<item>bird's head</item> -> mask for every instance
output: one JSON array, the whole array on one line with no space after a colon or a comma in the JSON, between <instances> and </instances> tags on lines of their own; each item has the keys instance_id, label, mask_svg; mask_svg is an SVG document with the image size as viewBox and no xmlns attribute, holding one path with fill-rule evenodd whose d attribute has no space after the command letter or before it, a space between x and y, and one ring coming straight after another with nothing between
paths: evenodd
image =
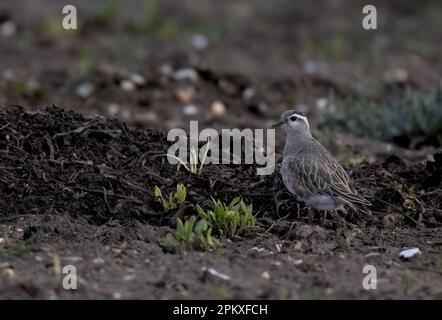
<instances>
[{"instance_id":1,"label":"bird's head","mask_svg":"<svg viewBox=\"0 0 442 320\"><path fill-rule=\"evenodd\" d=\"M310 130L308 120L304 112L293 110L289 110L284 112L281 116L280 122L272 126L273 128L280 127L286 130L287 133L293 133L297 135L304 134L310 134Z\"/></svg>"}]
</instances>

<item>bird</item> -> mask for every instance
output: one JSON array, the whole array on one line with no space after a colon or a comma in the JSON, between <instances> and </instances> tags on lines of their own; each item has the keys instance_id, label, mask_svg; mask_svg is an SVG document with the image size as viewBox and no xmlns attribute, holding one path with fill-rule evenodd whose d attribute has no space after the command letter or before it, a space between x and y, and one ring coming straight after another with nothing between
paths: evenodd
<instances>
[{"instance_id":1,"label":"bird","mask_svg":"<svg viewBox=\"0 0 442 320\"><path fill-rule=\"evenodd\" d=\"M281 117L279 122L272 126L273 128L282 127L286 133L286 139L281 167L281 175L285 186L294 197L297 202L307 207L326 212L330 211L335 213L346 206L348 206L367 215L371 215L369 208L371 204L368 200L357 194L347 173L339 163L323 145L311 135L309 123L305 113L300 111L293 110L289 110L282 113Z\"/></svg>"}]
</instances>

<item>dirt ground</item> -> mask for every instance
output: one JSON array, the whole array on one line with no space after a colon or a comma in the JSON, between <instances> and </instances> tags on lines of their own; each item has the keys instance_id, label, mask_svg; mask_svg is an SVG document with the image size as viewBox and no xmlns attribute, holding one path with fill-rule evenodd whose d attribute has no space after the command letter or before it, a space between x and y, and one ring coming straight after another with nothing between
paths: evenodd
<instances>
[{"instance_id":1,"label":"dirt ground","mask_svg":"<svg viewBox=\"0 0 442 320\"><path fill-rule=\"evenodd\" d=\"M435 1L377 1L380 30L369 34L360 28L362 1L304 2L282 1L213 1L116 1L70 1L78 7L81 28L69 35L58 27L61 9L58 1L15 0L0 3L0 251L0 299L58 299L63 298L162 299L442 299L442 156L440 145L425 146L416 150L342 132L320 135L319 139L344 164L358 191L373 203L373 216L365 217L352 212L324 218L317 211L311 217L285 190L278 169L270 176L257 176L255 165L207 165L200 176L177 170L161 156L168 150L167 130L178 127L187 129L189 120L199 120L200 128L268 128L287 107L306 108L313 127L321 120L321 101L331 94L340 98L372 98L380 102L406 86L425 93L440 82L442 70L440 35L441 6ZM213 197L227 202L239 194L252 204L258 227L237 240L224 240L219 251L171 250L164 237L174 230L176 217L186 217L195 213L191 205L209 206ZM180 181L190 190L186 210L164 211L155 198L153 188L172 191ZM79 277L78 290L64 290L58 266L75 265ZM377 290L365 290L362 285L365 265L377 267ZM418 247L423 253L407 261L398 258L402 249ZM206 272L208 267L231 277L225 281ZM278 132L277 161L285 139ZM195 35L204 35L208 45L202 48ZM16 29L11 33L3 24L12 21Z\"/></svg>"}]
</instances>

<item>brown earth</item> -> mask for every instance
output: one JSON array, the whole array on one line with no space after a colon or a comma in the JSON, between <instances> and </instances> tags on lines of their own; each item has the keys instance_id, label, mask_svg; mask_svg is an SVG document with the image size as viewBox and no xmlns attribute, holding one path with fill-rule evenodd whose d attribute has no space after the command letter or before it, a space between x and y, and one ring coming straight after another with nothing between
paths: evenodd
<instances>
[{"instance_id":1,"label":"brown earth","mask_svg":"<svg viewBox=\"0 0 442 320\"><path fill-rule=\"evenodd\" d=\"M0 298L14 299L25 298L260 298L264 299L321 298L397 299L401 298L442 299L442 201L440 149L429 146L414 150L332 129L321 132L316 125L321 118L321 102L330 98L371 99L380 103L409 88L425 93L439 85L442 73L441 4L433 0L371 1L378 8L378 31L368 31L361 29L361 9L366 1L290 1L124 0L69 1L78 8L80 27L76 32L60 29L62 5L57 0L17 0L0 2L0 246ZM324 219L317 211L313 216L298 206L284 188L278 170L270 176L257 176L255 165L208 165L198 177L168 164L162 155L167 151L166 129L188 128L189 120L199 120L200 128L267 128L284 110L294 107L307 111L314 133L345 167L355 182L356 189L374 204L373 217L362 217L351 211ZM234 241L223 240L223 248L216 252L192 250L172 251L164 236L174 230L175 218L194 215L193 205L209 206L212 197L227 201L239 195L252 204L257 218L257 229ZM191 191L185 207L165 213L153 194L155 184L168 192L181 182ZM76 265L79 278L78 290L64 291L58 265ZM363 267L369 263L377 268L378 290L363 290ZM406 262L398 258L400 250L417 246L423 253ZM201 269L212 268L231 277L229 281L220 280ZM203 35L208 42L206 48L195 48L192 36ZM181 80L175 76L187 68L197 77ZM122 84L135 75L142 79L129 89ZM189 115L185 112L187 105L195 105L197 113ZM284 139L278 132L276 149L280 152ZM222 112L214 112L213 102L222 102Z\"/></svg>"},{"instance_id":2,"label":"brown earth","mask_svg":"<svg viewBox=\"0 0 442 320\"><path fill-rule=\"evenodd\" d=\"M347 169L360 193L364 194L374 205L372 217L363 217L351 212L337 216L328 216L324 222L319 215L309 216L305 209L298 210L296 203L285 191L278 172L268 176L256 176L255 166L235 165L207 165L200 176L183 171L178 172L159 155L165 153L169 144L163 131L128 129L121 121L87 117L55 108L25 113L21 107L10 107L0 113L1 176L0 233L3 239L1 254L3 275L0 284L0 298L269 298L441 298L442 279L441 232L442 215L441 154L435 155L436 162L410 163L394 156L383 162L366 163ZM194 214L193 204L208 205L211 196L226 201L239 194L252 204L258 219L258 228L243 238L224 242L225 247L216 252L198 251L171 252L164 238L173 226L175 217ZM153 186L157 185L164 190L172 190L178 181L184 183L190 191L187 210L164 212L153 195ZM79 289L71 292L62 289L60 279L54 269L54 256L59 257L62 265L73 264L78 268ZM367 291L362 288L362 269L367 263L377 267L378 289ZM410 261L402 261L397 255L405 247L419 247L423 253ZM232 277L228 282L206 275L202 267L213 268Z\"/></svg>"}]
</instances>

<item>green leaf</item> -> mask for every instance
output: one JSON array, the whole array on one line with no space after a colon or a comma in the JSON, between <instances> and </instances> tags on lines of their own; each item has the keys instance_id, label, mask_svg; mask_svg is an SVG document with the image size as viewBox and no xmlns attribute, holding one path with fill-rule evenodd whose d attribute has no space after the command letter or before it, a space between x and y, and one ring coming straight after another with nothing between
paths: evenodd
<instances>
[{"instance_id":1,"label":"green leaf","mask_svg":"<svg viewBox=\"0 0 442 320\"><path fill-rule=\"evenodd\" d=\"M179 183L178 185L177 183L177 187L176 196L175 194L176 201L178 205L184 203L187 195L187 190L185 186L183 184Z\"/></svg>"},{"instance_id":2,"label":"green leaf","mask_svg":"<svg viewBox=\"0 0 442 320\"><path fill-rule=\"evenodd\" d=\"M159 187L157 186L155 186L154 189L154 191L156 198L162 198L162 193Z\"/></svg>"},{"instance_id":3,"label":"green leaf","mask_svg":"<svg viewBox=\"0 0 442 320\"><path fill-rule=\"evenodd\" d=\"M174 198L172 191L170 194L169 192L168 208L168 209L172 209L176 208L176 205L173 198Z\"/></svg>"},{"instance_id":4,"label":"green leaf","mask_svg":"<svg viewBox=\"0 0 442 320\"><path fill-rule=\"evenodd\" d=\"M194 228L194 231L197 236L201 236L207 231L208 227L207 221L203 219L200 219L196 224Z\"/></svg>"},{"instance_id":5,"label":"green leaf","mask_svg":"<svg viewBox=\"0 0 442 320\"><path fill-rule=\"evenodd\" d=\"M178 217L177 222L176 233L178 238L183 239L185 236L185 231L183 223L181 219L179 218Z\"/></svg>"}]
</instances>

